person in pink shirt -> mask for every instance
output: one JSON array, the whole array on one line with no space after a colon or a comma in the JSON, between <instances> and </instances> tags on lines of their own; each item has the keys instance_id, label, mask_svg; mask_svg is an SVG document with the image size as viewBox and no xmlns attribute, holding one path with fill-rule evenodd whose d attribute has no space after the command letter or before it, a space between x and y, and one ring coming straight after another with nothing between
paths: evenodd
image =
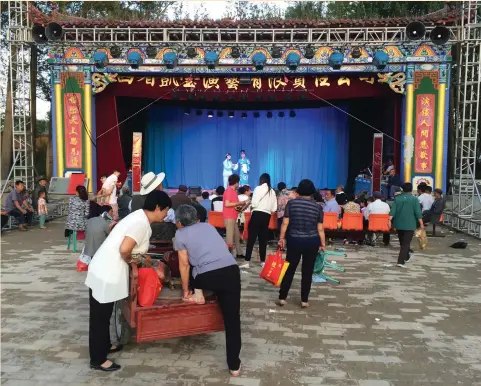
<instances>
[{"instance_id":1,"label":"person in pink shirt","mask_svg":"<svg viewBox=\"0 0 481 386\"><path fill-rule=\"evenodd\" d=\"M240 243L240 235L237 223L238 213L235 207L241 207L244 203L239 200L237 192L240 179L238 175L234 174L229 176L228 181L229 186L225 191L223 195L223 214L226 231L227 244L231 252L233 252L234 246L236 251L236 257L240 259L244 259Z\"/></svg>"}]
</instances>

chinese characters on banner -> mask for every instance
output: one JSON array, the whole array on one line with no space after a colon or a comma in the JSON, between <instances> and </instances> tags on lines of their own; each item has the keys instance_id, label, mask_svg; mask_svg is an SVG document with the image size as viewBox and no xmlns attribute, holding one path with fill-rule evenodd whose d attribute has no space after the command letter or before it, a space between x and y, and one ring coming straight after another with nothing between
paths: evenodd
<instances>
[{"instance_id":1,"label":"chinese characters on banner","mask_svg":"<svg viewBox=\"0 0 481 386\"><path fill-rule=\"evenodd\" d=\"M375 133L373 139L373 151L372 174L372 182L371 189L372 189L371 193L377 191L381 191L382 164L383 152L383 133Z\"/></svg>"},{"instance_id":2,"label":"chinese characters on banner","mask_svg":"<svg viewBox=\"0 0 481 386\"><path fill-rule=\"evenodd\" d=\"M132 186L133 192L137 193L140 192L141 184L141 171L142 149L142 133L134 132L133 135L132 160Z\"/></svg>"},{"instance_id":3,"label":"chinese characters on banner","mask_svg":"<svg viewBox=\"0 0 481 386\"><path fill-rule=\"evenodd\" d=\"M80 169L83 167L82 158L82 123L80 107L81 108L81 93L64 93L64 111L65 133L65 145L66 167L68 169Z\"/></svg>"},{"instance_id":4,"label":"chinese characters on banner","mask_svg":"<svg viewBox=\"0 0 481 386\"><path fill-rule=\"evenodd\" d=\"M416 98L416 126L415 149L415 153L414 157L415 161L414 170L417 173L432 173L433 157L434 131L435 94L419 94Z\"/></svg>"}]
</instances>

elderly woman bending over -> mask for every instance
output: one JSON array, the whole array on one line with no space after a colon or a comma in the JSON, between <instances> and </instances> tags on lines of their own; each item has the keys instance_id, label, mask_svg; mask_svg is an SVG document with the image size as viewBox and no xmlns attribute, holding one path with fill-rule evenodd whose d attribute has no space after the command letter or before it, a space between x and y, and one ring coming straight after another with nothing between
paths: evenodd
<instances>
[{"instance_id":1,"label":"elderly woman bending over","mask_svg":"<svg viewBox=\"0 0 481 386\"><path fill-rule=\"evenodd\" d=\"M240 296L241 292L240 271L235 260L229 251L225 242L214 227L207 223L198 222L196 209L189 205L181 205L176 211L177 230L174 242L174 248L178 251L179 259L179 264L184 294L184 299L192 296L189 290L189 270L192 265L192 275L194 279L194 288L213 291L217 297L224 321L226 340L227 364L232 376L239 376L241 364L239 356L241 347L240 311Z\"/></svg>"}]
</instances>

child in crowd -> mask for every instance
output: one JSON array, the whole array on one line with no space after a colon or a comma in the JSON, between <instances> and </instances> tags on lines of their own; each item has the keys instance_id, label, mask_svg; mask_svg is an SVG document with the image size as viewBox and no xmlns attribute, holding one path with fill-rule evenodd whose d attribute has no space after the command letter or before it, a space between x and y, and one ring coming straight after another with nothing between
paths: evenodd
<instances>
[{"instance_id":1,"label":"child in crowd","mask_svg":"<svg viewBox=\"0 0 481 386\"><path fill-rule=\"evenodd\" d=\"M46 218L48 214L48 211L45 198L46 194L46 192L45 191L41 191L39 192L38 205L38 211L39 219L40 229L46 229L45 224Z\"/></svg>"}]
</instances>

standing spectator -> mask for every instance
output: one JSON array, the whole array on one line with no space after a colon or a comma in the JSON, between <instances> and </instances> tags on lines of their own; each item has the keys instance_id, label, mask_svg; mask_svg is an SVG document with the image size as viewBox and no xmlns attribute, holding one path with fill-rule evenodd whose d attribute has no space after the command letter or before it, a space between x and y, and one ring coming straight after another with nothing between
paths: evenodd
<instances>
[{"instance_id":1,"label":"standing spectator","mask_svg":"<svg viewBox=\"0 0 481 386\"><path fill-rule=\"evenodd\" d=\"M336 199L335 193L334 190L328 189L330 190L327 190L325 195L326 201L324 208L324 213L337 213L339 217L340 211L340 207Z\"/></svg>"},{"instance_id":2,"label":"standing spectator","mask_svg":"<svg viewBox=\"0 0 481 386\"><path fill-rule=\"evenodd\" d=\"M119 218L121 219L127 216L130 212L129 207L131 203L132 199L129 189L126 185L122 189L122 194L118 199L118 210Z\"/></svg>"},{"instance_id":3,"label":"standing spectator","mask_svg":"<svg viewBox=\"0 0 481 386\"><path fill-rule=\"evenodd\" d=\"M113 212L111 206L102 206L100 213L96 216L90 218L87 222L85 233L85 246L83 251L84 255L92 258L100 247L107 237L111 229L111 224L113 220Z\"/></svg>"},{"instance_id":4,"label":"standing spectator","mask_svg":"<svg viewBox=\"0 0 481 386\"><path fill-rule=\"evenodd\" d=\"M205 192L202 192L202 200L200 201L200 205L201 205L206 209L207 215L207 219L208 217L208 213L211 209L211 202L209 199L209 194L207 191L203 191Z\"/></svg>"},{"instance_id":5,"label":"standing spectator","mask_svg":"<svg viewBox=\"0 0 481 386\"><path fill-rule=\"evenodd\" d=\"M229 186L225 191L223 197L223 214L226 231L227 244L231 252L236 251L236 257L240 259L244 258L241 247L239 229L237 223L238 212L235 208L243 204L239 200L237 193L237 189L239 185L240 177L236 174L231 174L228 179Z\"/></svg>"},{"instance_id":6,"label":"standing spectator","mask_svg":"<svg viewBox=\"0 0 481 386\"><path fill-rule=\"evenodd\" d=\"M218 186L215 192L215 197L211 199L211 209L212 211L221 212L223 211L223 196L226 189L222 186Z\"/></svg>"},{"instance_id":7,"label":"standing spectator","mask_svg":"<svg viewBox=\"0 0 481 386\"><path fill-rule=\"evenodd\" d=\"M19 180L15 182L15 188L9 193L7 197L5 206L9 216L12 216L16 218L19 224L19 228L22 232L27 230L25 223L30 226L31 224L34 210L27 201L27 197L25 191L25 186L23 182Z\"/></svg>"},{"instance_id":8,"label":"standing spectator","mask_svg":"<svg viewBox=\"0 0 481 386\"><path fill-rule=\"evenodd\" d=\"M400 251L397 264L398 267L407 268L405 263L409 262L411 255L409 254L411 241L418 224L419 223L420 228L424 229L421 211L419 203L416 197L412 195L412 183L404 183L402 186L402 194L395 197L391 208L389 224L391 228L395 228L398 234L400 245Z\"/></svg>"},{"instance_id":9,"label":"standing spectator","mask_svg":"<svg viewBox=\"0 0 481 386\"><path fill-rule=\"evenodd\" d=\"M248 225L248 238L245 257L246 263L239 268L249 268L254 245L257 239L259 239L259 251L262 268L265 263L268 238L269 222L270 222L271 214L277 211L277 198L274 190L272 189L269 174L265 173L260 176L259 185L255 188L251 204L252 210L252 215Z\"/></svg>"},{"instance_id":10,"label":"standing spectator","mask_svg":"<svg viewBox=\"0 0 481 386\"><path fill-rule=\"evenodd\" d=\"M394 198L395 194L399 189L401 186L401 181L400 177L396 173L396 169L392 168L389 175L387 182L386 187L388 194L388 199L390 198Z\"/></svg>"},{"instance_id":11,"label":"standing spectator","mask_svg":"<svg viewBox=\"0 0 481 386\"><path fill-rule=\"evenodd\" d=\"M40 229L46 229L45 224L46 219L48 214L47 204L45 199L46 195L46 191L39 191L38 196L39 194L38 198L37 209L39 217L39 221Z\"/></svg>"},{"instance_id":12,"label":"standing spectator","mask_svg":"<svg viewBox=\"0 0 481 386\"><path fill-rule=\"evenodd\" d=\"M38 181L38 183L34 190L32 194L32 205L35 210L38 210L38 205L37 207L40 192L44 192L46 194L45 195L44 199L47 204L48 202L47 181L45 177L40 177Z\"/></svg>"},{"instance_id":13,"label":"standing spectator","mask_svg":"<svg viewBox=\"0 0 481 386\"><path fill-rule=\"evenodd\" d=\"M120 175L120 170L115 169L112 174L108 177L103 184L102 189L102 196L106 198L106 203L112 207L114 215L114 220L117 221L118 219L118 215L117 192L117 188L118 178ZM101 203L102 206L105 203Z\"/></svg>"},{"instance_id":14,"label":"standing spectator","mask_svg":"<svg viewBox=\"0 0 481 386\"><path fill-rule=\"evenodd\" d=\"M250 206L247 202L252 198L248 195L244 193L246 193L246 188L247 187L243 186L238 188L238 195L239 201L243 202L245 205L245 209L239 212L238 218L238 222L241 224L245 224L245 218L244 213L246 212L250 212Z\"/></svg>"},{"instance_id":15,"label":"standing spectator","mask_svg":"<svg viewBox=\"0 0 481 386\"><path fill-rule=\"evenodd\" d=\"M340 206L344 206L342 205L346 204L348 198L346 194L343 190L345 188L341 185L339 185L336 190L335 198L337 202Z\"/></svg>"},{"instance_id":16,"label":"standing spectator","mask_svg":"<svg viewBox=\"0 0 481 386\"><path fill-rule=\"evenodd\" d=\"M177 193L171 196L172 204L172 208L174 211L181 205L187 205L191 204L191 200L187 195L188 188L184 185L180 185Z\"/></svg>"},{"instance_id":17,"label":"standing spectator","mask_svg":"<svg viewBox=\"0 0 481 386\"><path fill-rule=\"evenodd\" d=\"M66 237L72 231L84 231L86 227L87 220L89 216L90 212L90 204L88 199L88 195L86 189L83 185L78 185L76 188L76 195L70 198L69 201L68 211L66 225Z\"/></svg>"},{"instance_id":18,"label":"standing spectator","mask_svg":"<svg viewBox=\"0 0 481 386\"><path fill-rule=\"evenodd\" d=\"M107 203L108 199L108 197L104 195L104 191L103 187L108 176L107 174L102 174L100 177L101 188L97 193L96 197L97 199L97 203L102 206L103 205Z\"/></svg>"},{"instance_id":19,"label":"standing spectator","mask_svg":"<svg viewBox=\"0 0 481 386\"><path fill-rule=\"evenodd\" d=\"M206 222L207 218L207 211L197 200L197 195L193 194L189 196L189 197L191 201L191 205L195 208L197 213L197 217L200 222Z\"/></svg>"},{"instance_id":20,"label":"standing spectator","mask_svg":"<svg viewBox=\"0 0 481 386\"><path fill-rule=\"evenodd\" d=\"M156 176L153 172L149 172L142 176L140 194L133 196L130 206L130 211L133 212L137 210L142 209L147 195L154 190L163 190L163 182L165 178L165 173L160 173ZM172 217L176 217L174 213L172 213Z\"/></svg>"},{"instance_id":21,"label":"standing spectator","mask_svg":"<svg viewBox=\"0 0 481 386\"><path fill-rule=\"evenodd\" d=\"M289 191L288 191L285 183L283 182L279 182L277 186L278 188L279 194L277 200L277 211L278 227L279 232L280 230L284 215L286 205L290 199L289 195Z\"/></svg>"},{"instance_id":22,"label":"standing spectator","mask_svg":"<svg viewBox=\"0 0 481 386\"><path fill-rule=\"evenodd\" d=\"M282 306L286 304L286 299L295 273L302 256L301 300L301 306L305 308L309 307L308 299L311 287L314 267L316 258L319 251L325 251L325 236L323 226L323 211L322 207L311 199L316 190L312 181L305 179L300 182L297 191L299 197L289 201L286 207L280 235L279 248L285 248L287 243L287 254L286 261L290 263L282 282L279 294L279 305Z\"/></svg>"}]
</instances>

